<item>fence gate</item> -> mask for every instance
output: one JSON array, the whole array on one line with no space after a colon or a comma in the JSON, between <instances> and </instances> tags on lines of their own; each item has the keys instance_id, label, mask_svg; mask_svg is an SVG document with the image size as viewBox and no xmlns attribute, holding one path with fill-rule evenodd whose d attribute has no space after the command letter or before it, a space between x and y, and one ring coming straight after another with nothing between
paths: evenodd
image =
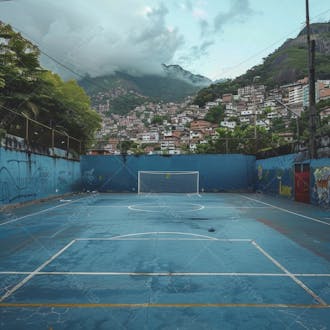
<instances>
[{"instance_id":1,"label":"fence gate","mask_svg":"<svg viewBox=\"0 0 330 330\"><path fill-rule=\"evenodd\" d=\"M295 171L294 175L295 181L295 201L307 203L310 203L310 168L309 164L295 164Z\"/></svg>"}]
</instances>

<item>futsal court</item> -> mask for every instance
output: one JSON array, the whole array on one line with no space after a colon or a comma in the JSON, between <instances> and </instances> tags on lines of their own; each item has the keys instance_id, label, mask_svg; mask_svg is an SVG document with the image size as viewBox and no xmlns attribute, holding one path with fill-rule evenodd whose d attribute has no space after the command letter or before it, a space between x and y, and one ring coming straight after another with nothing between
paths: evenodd
<instances>
[{"instance_id":1,"label":"futsal court","mask_svg":"<svg viewBox=\"0 0 330 330\"><path fill-rule=\"evenodd\" d=\"M1 247L0 280L0 329L6 329L328 329L330 322L330 213L313 206L257 194L112 194L88 193L9 210L2 212L0 222Z\"/></svg>"}]
</instances>

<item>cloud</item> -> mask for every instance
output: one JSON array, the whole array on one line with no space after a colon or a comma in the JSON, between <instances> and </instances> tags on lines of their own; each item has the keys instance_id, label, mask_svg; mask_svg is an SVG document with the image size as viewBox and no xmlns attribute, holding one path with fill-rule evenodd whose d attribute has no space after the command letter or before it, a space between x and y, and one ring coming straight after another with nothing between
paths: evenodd
<instances>
[{"instance_id":1,"label":"cloud","mask_svg":"<svg viewBox=\"0 0 330 330\"><path fill-rule=\"evenodd\" d=\"M193 16L198 19L200 29L201 37L204 38L208 38L212 35L217 34L223 31L224 26L233 23L241 22L245 22L248 18L256 13L251 7L249 0L230 0L230 6L228 12L219 12L214 19L212 23L208 18L207 12L203 9L195 8L192 11ZM199 5L203 6L203 2L199 2Z\"/></svg>"},{"instance_id":2,"label":"cloud","mask_svg":"<svg viewBox=\"0 0 330 330\"><path fill-rule=\"evenodd\" d=\"M195 62L196 62L208 54L208 51L210 47L214 44L214 40L208 40L203 42L199 45L195 45L191 47L187 53L180 56L178 60L180 64L184 64L188 66L189 66Z\"/></svg>"},{"instance_id":3,"label":"cloud","mask_svg":"<svg viewBox=\"0 0 330 330\"><path fill-rule=\"evenodd\" d=\"M178 5L182 8L180 9L191 11L193 10L193 5L191 0L186 0L182 2Z\"/></svg>"},{"instance_id":4,"label":"cloud","mask_svg":"<svg viewBox=\"0 0 330 330\"><path fill-rule=\"evenodd\" d=\"M207 14L205 10L200 8L194 8L192 12L192 14L195 18L199 19L204 20L207 18Z\"/></svg>"},{"instance_id":5,"label":"cloud","mask_svg":"<svg viewBox=\"0 0 330 330\"><path fill-rule=\"evenodd\" d=\"M214 20L214 32L217 32L222 31L223 27L227 24L228 24L232 22L242 22L246 21L249 17L255 14L255 11L251 8L249 0L231 0L230 7L228 11L226 12L221 12L217 14Z\"/></svg>"},{"instance_id":6,"label":"cloud","mask_svg":"<svg viewBox=\"0 0 330 330\"><path fill-rule=\"evenodd\" d=\"M199 21L200 29L201 37L204 37L208 36L209 30L209 24L207 20L201 20Z\"/></svg>"},{"instance_id":7,"label":"cloud","mask_svg":"<svg viewBox=\"0 0 330 330\"><path fill-rule=\"evenodd\" d=\"M123 0L119 1L97 0L92 1L70 0L45 0L41 1L29 0L14 0L6 5L2 4L0 19L14 26L39 45L42 50L82 74L88 73L93 76L105 75L119 70L137 74L156 73L161 72L161 64L170 62L177 51L184 42L184 38L176 28L168 28L166 21L168 10L163 3L153 6L146 6L144 0ZM42 63L54 71L62 74L65 78L72 77L71 73L66 71L43 56Z\"/></svg>"}]
</instances>

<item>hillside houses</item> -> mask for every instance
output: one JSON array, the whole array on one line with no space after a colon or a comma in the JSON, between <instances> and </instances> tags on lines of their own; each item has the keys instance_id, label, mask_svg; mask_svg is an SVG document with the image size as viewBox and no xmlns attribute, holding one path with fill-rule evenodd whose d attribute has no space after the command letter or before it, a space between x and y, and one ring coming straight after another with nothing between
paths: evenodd
<instances>
[{"instance_id":1,"label":"hillside houses","mask_svg":"<svg viewBox=\"0 0 330 330\"><path fill-rule=\"evenodd\" d=\"M204 107L200 108L196 105L191 104L192 98L187 98L183 103L157 103L149 102L137 107L126 115L109 114L110 104L106 99L104 105L99 106L98 111L103 118L102 127L97 137L110 154L120 154L120 141L127 140L134 142L135 150L145 153L178 154L196 151L198 144L203 144L216 137L218 127L234 130L239 125L254 125L270 130L275 120L281 120L283 127L279 135L284 141L291 142L294 137L293 132L288 129L290 120L299 117L308 103L308 80L305 78L294 83L285 85L275 89L267 91L264 85L253 84L239 88L235 94L224 94L219 98L211 102L206 103ZM330 81L318 81L316 85L316 97L318 101L330 98ZM218 123L213 124L203 119L209 110L220 105L223 110L223 119ZM326 108L321 111L321 119L329 117L330 109Z\"/></svg>"}]
</instances>

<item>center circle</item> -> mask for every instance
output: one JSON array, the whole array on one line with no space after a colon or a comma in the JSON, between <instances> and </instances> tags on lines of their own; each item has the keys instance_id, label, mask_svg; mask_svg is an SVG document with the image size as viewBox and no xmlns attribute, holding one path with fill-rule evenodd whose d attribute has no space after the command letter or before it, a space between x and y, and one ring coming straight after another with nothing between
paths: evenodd
<instances>
[{"instance_id":1,"label":"center circle","mask_svg":"<svg viewBox=\"0 0 330 330\"><path fill-rule=\"evenodd\" d=\"M140 204L136 204L128 206L128 209L135 211L145 212L156 213L164 213L189 212L198 211L204 209L204 206L200 204L186 203L177 203L161 204L153 203L155 204L147 203L142 203Z\"/></svg>"}]
</instances>

